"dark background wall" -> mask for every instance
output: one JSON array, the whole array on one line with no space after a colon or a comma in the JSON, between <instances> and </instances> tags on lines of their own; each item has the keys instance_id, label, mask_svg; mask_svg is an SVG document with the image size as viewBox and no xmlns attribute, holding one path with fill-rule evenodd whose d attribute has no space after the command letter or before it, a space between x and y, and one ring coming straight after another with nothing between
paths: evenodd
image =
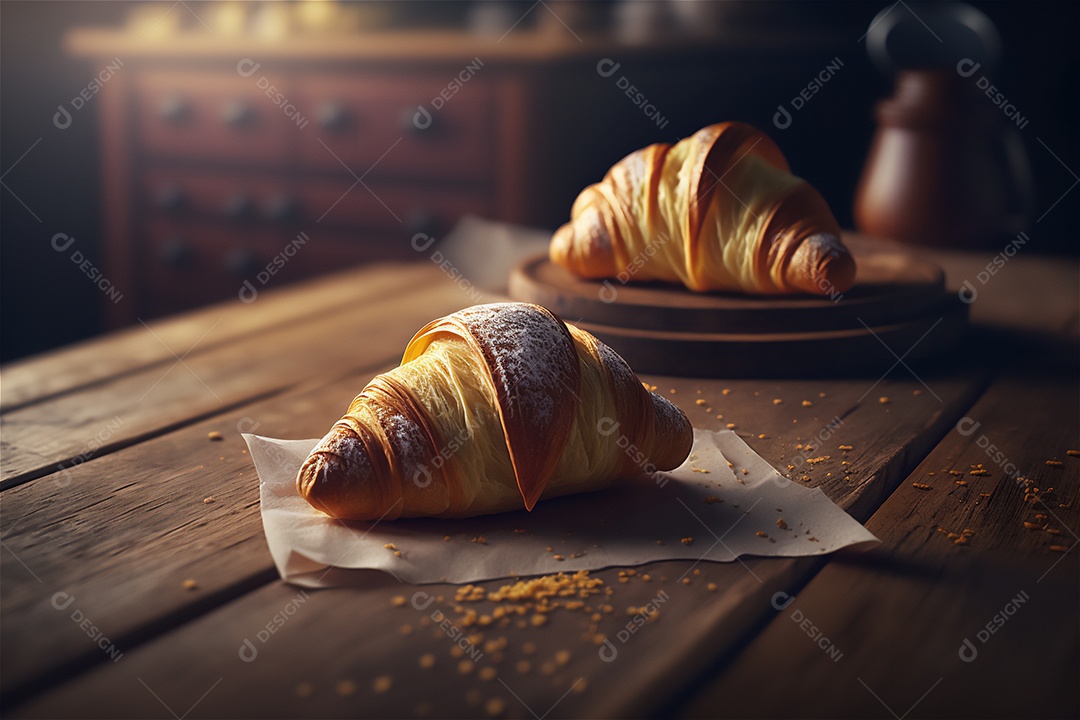
<instances>
[{"instance_id":1,"label":"dark background wall","mask_svg":"<svg viewBox=\"0 0 1080 720\"><path fill-rule=\"evenodd\" d=\"M43 2L7 0L0 5L0 166L4 184L0 196L0 360L9 360L98 334L101 293L70 260L70 253L54 252L49 242L57 232L74 237L80 251L100 268L101 242L99 195L98 116L92 99L63 131L52 123L58 104L69 103L96 71L64 55L60 40L72 28L89 25L120 25L132 6L125 2ZM681 82L658 62L623 69L671 120L660 134L646 117L627 113L625 121L603 129L604 141L595 147L597 174L626 153L648 142L671 141L719 119L743 119L769 131L785 151L794 170L815 184L829 201L842 225L850 228L852 197L874 129L873 104L891 91L892 81L873 68L860 37L886 2L765 2L742 6L741 13L759 36L792 31L821 40L819 47L797 61L779 61L771 86L748 90L743 97L716 97L706 81ZM1080 2L973 2L995 22L1003 38L1003 60L995 76L999 87L1030 122L1021 134L1034 170L1037 216L1058 203L1031 234L1030 251L1076 256L1079 249L1080 189L1073 187L1078 170L1080 115ZM787 101L830 59L841 58L844 67L796 117L791 127L779 133L771 125L778 101ZM468 2L412 3L404 21L415 24L460 22L471 9ZM738 62L706 70L721 74L745 72ZM613 12L613 3L595 3L592 12L599 17ZM619 102L617 97L606 99L598 93L595 102ZM579 188L564 189L570 199ZM588 123L586 107L579 122Z\"/></svg>"}]
</instances>

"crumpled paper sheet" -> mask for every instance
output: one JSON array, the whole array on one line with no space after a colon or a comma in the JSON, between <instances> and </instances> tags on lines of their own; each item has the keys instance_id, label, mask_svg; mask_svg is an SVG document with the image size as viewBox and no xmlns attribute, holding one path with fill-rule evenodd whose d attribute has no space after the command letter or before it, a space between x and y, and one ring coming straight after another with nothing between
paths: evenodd
<instances>
[{"instance_id":1,"label":"crumpled paper sheet","mask_svg":"<svg viewBox=\"0 0 1080 720\"><path fill-rule=\"evenodd\" d=\"M461 519L407 519L373 523L336 521L311 507L295 490L298 469L318 440L279 440L244 434L259 477L262 519L270 551L283 580L306 587L330 587L362 582L365 574L347 570L382 570L408 583L464 583L509 577L637 565L662 560L681 559L728 562L745 555L793 557L825 554L844 547L873 545L878 539L816 489L805 488L783 477L732 431L709 432L695 429L694 447L687 461L674 471L631 478L609 490L542 500L532 512L521 511Z\"/></svg>"}]
</instances>

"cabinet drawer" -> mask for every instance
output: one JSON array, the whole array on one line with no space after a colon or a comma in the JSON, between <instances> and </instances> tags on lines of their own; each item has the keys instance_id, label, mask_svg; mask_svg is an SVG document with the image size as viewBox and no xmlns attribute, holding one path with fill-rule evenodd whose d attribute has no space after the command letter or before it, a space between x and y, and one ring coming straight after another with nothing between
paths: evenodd
<instances>
[{"instance_id":1,"label":"cabinet drawer","mask_svg":"<svg viewBox=\"0 0 1080 720\"><path fill-rule=\"evenodd\" d=\"M491 192L450 189L376 182L355 185L350 191L350 181L319 181L300 182L296 191L299 200L301 222L308 226L317 222L320 226L368 229L410 237L417 232L424 232L433 236L446 233L462 215L470 213L492 218L496 209Z\"/></svg>"},{"instance_id":2,"label":"cabinet drawer","mask_svg":"<svg viewBox=\"0 0 1080 720\"><path fill-rule=\"evenodd\" d=\"M164 215L174 218L201 218L240 222L260 221L281 222L295 219L298 207L297 199L284 180L252 173L235 173L157 168L151 168L143 172L142 181L138 183L142 196L143 207L149 216Z\"/></svg>"},{"instance_id":3,"label":"cabinet drawer","mask_svg":"<svg viewBox=\"0 0 1080 720\"><path fill-rule=\"evenodd\" d=\"M299 139L302 162L309 167L344 172L343 164L357 177L457 178L488 181L493 178L494 144L494 96L490 85L481 78L473 77L452 94L447 89L449 81L457 80L453 70L444 75L440 74L372 78L340 76L305 79L298 90L299 105L304 116L312 119L313 132L302 132ZM415 119L421 105L429 113L430 123L422 116L419 126ZM444 91L450 99L439 97Z\"/></svg>"},{"instance_id":4,"label":"cabinet drawer","mask_svg":"<svg viewBox=\"0 0 1080 720\"><path fill-rule=\"evenodd\" d=\"M336 233L323 230L290 232L269 230L238 232L235 226L227 223L154 219L146 223L146 231L139 264L141 289L149 314L157 315L175 312L216 301L238 298L248 282L246 295L289 282L338 270L352 265L391 259L414 259L407 242L372 234Z\"/></svg>"},{"instance_id":5,"label":"cabinet drawer","mask_svg":"<svg viewBox=\"0 0 1080 720\"><path fill-rule=\"evenodd\" d=\"M285 103L281 107L260 87L261 83L281 89L283 99L288 97L285 81L257 75L249 78L221 73L196 74L165 71L143 72L137 79L135 118L136 131L146 152L153 156L189 159L248 162L264 165L283 163L289 145L304 131L284 112L295 106Z\"/></svg>"}]
</instances>

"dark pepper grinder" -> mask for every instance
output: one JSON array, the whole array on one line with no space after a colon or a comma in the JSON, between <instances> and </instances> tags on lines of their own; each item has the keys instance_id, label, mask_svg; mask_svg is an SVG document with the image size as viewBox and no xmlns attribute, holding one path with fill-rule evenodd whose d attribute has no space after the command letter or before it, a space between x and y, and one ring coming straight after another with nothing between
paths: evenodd
<instances>
[{"instance_id":1,"label":"dark pepper grinder","mask_svg":"<svg viewBox=\"0 0 1080 720\"><path fill-rule=\"evenodd\" d=\"M1026 154L1014 123L1028 123L997 91L987 94L992 85L987 76L997 57L996 32L986 17L969 6L953 3L914 10L922 17L905 17L898 7L893 20L876 18L867 37L869 52L879 66L897 70L896 92L875 107L878 126L856 194L854 214L856 224L861 232L913 244L963 248L992 247L1023 230L1031 219L1032 187Z\"/></svg>"}]
</instances>

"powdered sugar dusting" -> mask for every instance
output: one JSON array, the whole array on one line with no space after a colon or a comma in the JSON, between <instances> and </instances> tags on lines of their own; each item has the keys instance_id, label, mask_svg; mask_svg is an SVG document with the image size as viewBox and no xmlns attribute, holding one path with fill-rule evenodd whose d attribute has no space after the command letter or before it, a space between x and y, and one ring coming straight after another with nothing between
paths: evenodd
<instances>
[{"instance_id":1,"label":"powdered sugar dusting","mask_svg":"<svg viewBox=\"0 0 1080 720\"><path fill-rule=\"evenodd\" d=\"M603 362L607 367L612 375L616 392L621 392L621 388L630 387L635 384L640 385L640 382L631 368L621 356L601 341L597 340L598 351Z\"/></svg>"},{"instance_id":2,"label":"powdered sugar dusting","mask_svg":"<svg viewBox=\"0 0 1080 720\"><path fill-rule=\"evenodd\" d=\"M401 467L412 467L420 465L426 461L424 449L427 445L426 438L421 427L400 412L396 412L382 404L375 404L374 409L384 432L394 450L393 454Z\"/></svg>"},{"instance_id":3,"label":"powdered sugar dusting","mask_svg":"<svg viewBox=\"0 0 1080 720\"><path fill-rule=\"evenodd\" d=\"M567 392L576 393L579 389L571 385L574 376L567 372L568 362L576 367L577 359L572 340L562 323L537 307L523 303L497 303L471 307L457 314L485 349L486 358L493 363L492 374L500 396L505 399L504 413L508 419L528 417L542 425L549 425L554 419L555 398Z\"/></svg>"}]
</instances>

